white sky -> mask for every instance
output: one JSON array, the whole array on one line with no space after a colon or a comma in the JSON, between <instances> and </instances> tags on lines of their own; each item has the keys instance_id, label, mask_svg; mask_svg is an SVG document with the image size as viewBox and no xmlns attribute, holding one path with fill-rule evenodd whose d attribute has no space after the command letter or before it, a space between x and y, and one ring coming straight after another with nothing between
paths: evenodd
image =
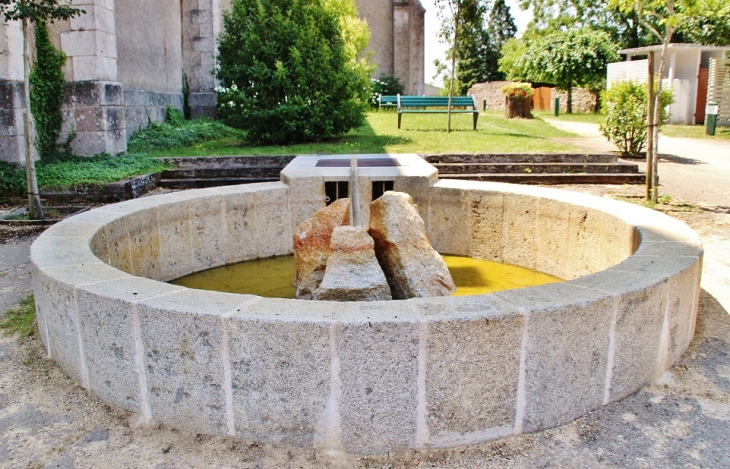
<instances>
[{"instance_id":1,"label":"white sky","mask_svg":"<svg viewBox=\"0 0 730 469\"><path fill-rule=\"evenodd\" d=\"M443 61L445 57L446 45L440 42L438 37L439 21L436 12L436 8L434 4L434 0L420 0L426 10L425 21L425 82L441 86L441 83L435 83L433 77L436 72L436 68L433 64L434 60L438 58ZM527 25L532 18L532 13L530 10L526 11L522 11L517 4L517 0L505 0L508 6L518 28L518 36L525 31Z\"/></svg>"}]
</instances>

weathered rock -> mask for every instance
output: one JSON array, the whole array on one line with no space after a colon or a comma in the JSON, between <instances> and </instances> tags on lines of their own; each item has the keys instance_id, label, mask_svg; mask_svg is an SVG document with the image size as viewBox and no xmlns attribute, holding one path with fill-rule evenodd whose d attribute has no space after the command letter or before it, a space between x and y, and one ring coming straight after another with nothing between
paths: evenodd
<instances>
[{"instance_id":1,"label":"weathered rock","mask_svg":"<svg viewBox=\"0 0 730 469\"><path fill-rule=\"evenodd\" d=\"M364 227L341 226L334 229L331 238L331 253L328 258L324 277L319 287L314 293L314 299L318 300L341 301L364 301L387 300L392 299L391 290L374 252L374 243Z\"/></svg>"},{"instance_id":2,"label":"weathered rock","mask_svg":"<svg viewBox=\"0 0 730 469\"><path fill-rule=\"evenodd\" d=\"M331 252L330 243L332 232L334 228L348 223L349 213L349 199L344 198L337 200L330 205L316 212L312 217L300 224L296 232L293 236L293 244L295 260L296 284L297 289L296 296L301 299L311 299L313 293L319 286L323 278L328 258Z\"/></svg>"},{"instance_id":3,"label":"weathered rock","mask_svg":"<svg viewBox=\"0 0 730 469\"><path fill-rule=\"evenodd\" d=\"M443 259L431 246L425 234L425 225L413 203L411 196L405 193L389 191L371 203L369 232L375 243L376 255L391 288L393 299L403 299L419 297L447 296L456 291L454 283Z\"/></svg>"}]
</instances>

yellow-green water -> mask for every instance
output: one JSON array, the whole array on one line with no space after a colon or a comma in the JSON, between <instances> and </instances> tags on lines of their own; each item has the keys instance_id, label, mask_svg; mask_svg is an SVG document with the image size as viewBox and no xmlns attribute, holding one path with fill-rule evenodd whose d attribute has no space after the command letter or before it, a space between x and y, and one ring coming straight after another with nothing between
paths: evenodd
<instances>
[{"instance_id":1,"label":"yellow-green water","mask_svg":"<svg viewBox=\"0 0 730 469\"><path fill-rule=\"evenodd\" d=\"M226 292L251 294L274 298L295 298L294 269L294 256L285 256L244 262L199 272L173 281L171 283L191 288ZM443 256L449 270L457 287L457 291L453 296L484 294L498 291L563 281L551 275L520 267L465 257L455 256Z\"/></svg>"}]
</instances>

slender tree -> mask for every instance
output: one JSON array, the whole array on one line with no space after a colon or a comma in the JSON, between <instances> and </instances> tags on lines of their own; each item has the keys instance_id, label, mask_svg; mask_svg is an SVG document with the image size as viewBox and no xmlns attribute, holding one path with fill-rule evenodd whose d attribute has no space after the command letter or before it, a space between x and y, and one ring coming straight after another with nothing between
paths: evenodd
<instances>
[{"instance_id":1,"label":"slender tree","mask_svg":"<svg viewBox=\"0 0 730 469\"><path fill-rule=\"evenodd\" d=\"M613 6L619 8L623 11L635 13L643 25L655 39L661 41L661 48L657 80L653 80L651 74L647 84L649 88L649 101L648 131L650 135L647 142L647 167L652 177L647 179L647 199L656 203L658 196L658 168L657 147L662 106L661 101L664 74L668 52L668 47L676 31L686 26L696 17L706 12L718 12L721 18L730 18L730 4L725 0L611 0ZM651 64L653 58L653 52L649 58ZM656 82L656 91L653 87Z\"/></svg>"},{"instance_id":2,"label":"slender tree","mask_svg":"<svg viewBox=\"0 0 730 469\"><path fill-rule=\"evenodd\" d=\"M457 64L460 58L462 36L468 35L467 31L483 31L483 17L485 10L485 0L435 0L438 14L442 22L441 37L451 44L451 61L449 85L449 98L447 110L447 133L451 133L451 114Z\"/></svg>"},{"instance_id":3,"label":"slender tree","mask_svg":"<svg viewBox=\"0 0 730 469\"><path fill-rule=\"evenodd\" d=\"M567 92L567 100L568 113L572 113L572 87L579 86L595 91L602 88L605 82L607 63L618 61L617 46L605 32L586 28L578 30L558 31L541 36L537 35L526 38L510 40L504 47L504 55L500 62L500 67L509 79L553 83L557 89Z\"/></svg>"},{"instance_id":4,"label":"slender tree","mask_svg":"<svg viewBox=\"0 0 730 469\"><path fill-rule=\"evenodd\" d=\"M489 15L487 30L489 41L486 56L486 62L487 76L485 81L503 80L505 76L503 72L499 71L499 60L502 55L502 48L507 41L515 37L517 30L514 20L509 7L504 0L495 0L490 10Z\"/></svg>"},{"instance_id":5,"label":"slender tree","mask_svg":"<svg viewBox=\"0 0 730 469\"><path fill-rule=\"evenodd\" d=\"M49 21L69 19L84 12L78 8L74 8L58 0L0 0L0 12L3 16L5 22L20 21L22 25L23 35L24 81L24 94L26 110L24 114L25 158L29 219L39 219L43 217L32 149L35 144L35 128L30 107L30 76L32 65L32 59L29 49L30 37L32 26Z\"/></svg>"}]
</instances>

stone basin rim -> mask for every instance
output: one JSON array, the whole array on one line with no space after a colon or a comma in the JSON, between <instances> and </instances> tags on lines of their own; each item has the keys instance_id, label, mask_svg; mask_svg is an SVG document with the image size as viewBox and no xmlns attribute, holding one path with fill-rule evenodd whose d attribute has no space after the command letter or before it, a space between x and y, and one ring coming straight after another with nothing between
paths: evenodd
<instances>
[{"instance_id":1,"label":"stone basin rim","mask_svg":"<svg viewBox=\"0 0 730 469\"><path fill-rule=\"evenodd\" d=\"M548 188L470 181L436 181L415 195L436 250L450 254L464 241L472 254L485 247L475 242L494 207L503 207L503 257L521 258L507 239L522 240L507 225L534 226L534 252L552 244L538 229L549 229L550 238L559 238L573 229L584 238L566 238L582 263L566 267L566 282L471 296L364 302L318 302L196 290L164 283L164 273L183 267L137 264L159 280L130 274L108 264L113 236L125 231L129 257L144 257L147 249L130 227L157 233L157 253L148 256L160 261L172 212L184 205L192 250L195 226L208 234L211 222L232 229L225 214L246 206L259 217L249 227L257 247L243 256L288 254L295 215L313 208L296 200L285 183L266 183L170 193L102 207L63 221L44 232L31 248L39 327L47 352L72 379L107 402L186 431L372 455L409 448L444 447L473 443L558 426L634 392L677 362L692 339L696 319L702 249L698 236L682 222L651 210L622 202ZM319 400L300 415L298 407L273 422L241 420L243 415L257 415L254 408L272 409L273 402L251 397L231 385L241 378L236 364L241 347L264 362L269 358L256 346L239 343L233 331L271 336L271 347L279 351L304 345L277 344L299 334L314 335L319 358L299 368L329 381L322 389L297 376ZM209 373L224 393L210 405L210 389L191 387L189 401L172 406L182 373L169 357L177 356L186 327L207 333L219 351L224 336L229 350L220 356L195 343L195 357L207 356L210 363L194 362L195 373ZM375 322L386 345L415 356L391 370L386 360L379 365L410 401L392 403L382 393L381 373L351 360L351 347L370 338ZM414 419L392 426L393 415L380 412L372 428L361 426L370 399L355 392L362 381L395 410L413 409ZM439 363L458 364L463 355L506 371L492 390L476 367L450 374ZM466 391L483 393L485 401L458 407L450 397ZM539 372L571 359L576 369L548 379ZM230 260L245 248L215 238ZM590 368L575 344L593 350L598 368ZM339 386L338 425L329 404L335 385ZM500 330L511 343L483 345ZM166 379L144 368L168 366ZM203 246L187 268L208 258ZM161 362L147 354L155 348L168 357ZM551 335L565 334L565 344L552 344ZM455 229L438 231L450 216ZM586 246L593 242L602 246L594 256ZM133 285L140 294L133 298L125 285ZM384 360L378 348L368 360ZM264 388L280 378L257 381ZM282 234L264 240L268 229ZM490 362L487 351L506 364ZM205 209L221 212L205 219ZM204 409L194 418L188 408ZM468 212L465 220L453 213ZM117 353L108 344L116 340ZM575 316L582 325L567 321ZM284 211L292 217L281 222ZM336 357L340 371L331 366Z\"/></svg>"}]
</instances>

